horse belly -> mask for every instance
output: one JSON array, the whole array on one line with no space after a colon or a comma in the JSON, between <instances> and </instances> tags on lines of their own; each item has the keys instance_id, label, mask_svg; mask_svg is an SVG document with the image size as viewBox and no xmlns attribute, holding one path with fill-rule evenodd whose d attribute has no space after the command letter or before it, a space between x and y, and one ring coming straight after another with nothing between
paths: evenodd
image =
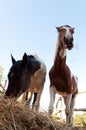
<instances>
[{"instance_id":1,"label":"horse belly","mask_svg":"<svg viewBox=\"0 0 86 130\"><path fill-rule=\"evenodd\" d=\"M66 95L67 97L67 93L65 92L63 92L57 91L58 94L65 97Z\"/></svg>"},{"instance_id":2,"label":"horse belly","mask_svg":"<svg viewBox=\"0 0 86 130\"><path fill-rule=\"evenodd\" d=\"M31 77L31 84L29 88L30 91L37 92L40 90L38 89L42 89L44 85L45 79L45 72L44 74L42 69L40 69L32 76Z\"/></svg>"}]
</instances>

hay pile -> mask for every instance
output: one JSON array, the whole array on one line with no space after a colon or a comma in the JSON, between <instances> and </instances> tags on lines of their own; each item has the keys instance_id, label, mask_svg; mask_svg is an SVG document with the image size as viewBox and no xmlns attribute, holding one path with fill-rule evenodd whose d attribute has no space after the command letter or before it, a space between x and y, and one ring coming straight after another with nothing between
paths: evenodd
<instances>
[{"instance_id":1,"label":"hay pile","mask_svg":"<svg viewBox=\"0 0 86 130\"><path fill-rule=\"evenodd\" d=\"M19 103L15 103L11 100L12 101L2 98L0 98L0 130L81 130L76 128L70 129L64 128L64 124L60 123L55 121L51 118L49 116L46 112L42 113L38 113L33 111L23 104Z\"/></svg>"}]
</instances>

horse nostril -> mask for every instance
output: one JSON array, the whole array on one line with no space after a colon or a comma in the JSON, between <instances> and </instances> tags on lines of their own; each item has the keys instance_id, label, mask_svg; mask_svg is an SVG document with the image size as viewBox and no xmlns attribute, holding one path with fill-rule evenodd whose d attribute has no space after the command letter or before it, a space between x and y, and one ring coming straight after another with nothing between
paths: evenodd
<instances>
[{"instance_id":1,"label":"horse nostril","mask_svg":"<svg viewBox=\"0 0 86 130\"><path fill-rule=\"evenodd\" d=\"M64 38L63 38L65 42L66 40L65 36Z\"/></svg>"},{"instance_id":2,"label":"horse nostril","mask_svg":"<svg viewBox=\"0 0 86 130\"><path fill-rule=\"evenodd\" d=\"M69 40L72 42L73 42L73 37Z\"/></svg>"}]
</instances>

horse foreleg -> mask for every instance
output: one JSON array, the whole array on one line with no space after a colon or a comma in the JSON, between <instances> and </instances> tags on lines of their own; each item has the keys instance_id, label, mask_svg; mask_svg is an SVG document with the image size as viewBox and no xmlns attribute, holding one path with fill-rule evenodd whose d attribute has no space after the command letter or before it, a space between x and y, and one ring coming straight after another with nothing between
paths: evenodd
<instances>
[{"instance_id":1,"label":"horse foreleg","mask_svg":"<svg viewBox=\"0 0 86 130\"><path fill-rule=\"evenodd\" d=\"M54 86L51 86L50 89L50 101L48 111L49 114L52 114L53 113L53 109L55 100L56 90Z\"/></svg>"},{"instance_id":2,"label":"horse foreleg","mask_svg":"<svg viewBox=\"0 0 86 130\"><path fill-rule=\"evenodd\" d=\"M43 89L43 87L39 87L42 89L38 90L36 100L34 104L36 112L37 110L38 112L40 105L40 101Z\"/></svg>"},{"instance_id":3,"label":"horse foreleg","mask_svg":"<svg viewBox=\"0 0 86 130\"><path fill-rule=\"evenodd\" d=\"M66 108L65 108L66 120L67 125L70 126L71 125L70 116L71 110L71 106L72 94L68 94L67 96L63 97L64 99L64 101Z\"/></svg>"},{"instance_id":4,"label":"horse foreleg","mask_svg":"<svg viewBox=\"0 0 86 130\"><path fill-rule=\"evenodd\" d=\"M72 95L71 104L70 109L71 107L70 118L70 124L73 125L73 115L75 103L76 94L74 95Z\"/></svg>"},{"instance_id":5,"label":"horse foreleg","mask_svg":"<svg viewBox=\"0 0 86 130\"><path fill-rule=\"evenodd\" d=\"M38 92L33 92L34 95L32 105L32 109L35 109L35 105L37 98L37 96Z\"/></svg>"},{"instance_id":6,"label":"horse foreleg","mask_svg":"<svg viewBox=\"0 0 86 130\"><path fill-rule=\"evenodd\" d=\"M30 106L30 105L32 98L32 92L31 91L27 91L25 99L26 101L26 105Z\"/></svg>"}]
</instances>

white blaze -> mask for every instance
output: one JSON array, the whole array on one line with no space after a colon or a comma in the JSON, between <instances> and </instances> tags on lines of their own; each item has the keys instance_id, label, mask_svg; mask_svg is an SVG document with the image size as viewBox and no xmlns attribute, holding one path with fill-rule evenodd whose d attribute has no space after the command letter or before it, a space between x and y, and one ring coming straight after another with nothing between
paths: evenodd
<instances>
[{"instance_id":1,"label":"white blaze","mask_svg":"<svg viewBox=\"0 0 86 130\"><path fill-rule=\"evenodd\" d=\"M70 39L72 36L71 31L70 33L70 28L66 27L62 27L67 30L66 31L65 37Z\"/></svg>"}]
</instances>

